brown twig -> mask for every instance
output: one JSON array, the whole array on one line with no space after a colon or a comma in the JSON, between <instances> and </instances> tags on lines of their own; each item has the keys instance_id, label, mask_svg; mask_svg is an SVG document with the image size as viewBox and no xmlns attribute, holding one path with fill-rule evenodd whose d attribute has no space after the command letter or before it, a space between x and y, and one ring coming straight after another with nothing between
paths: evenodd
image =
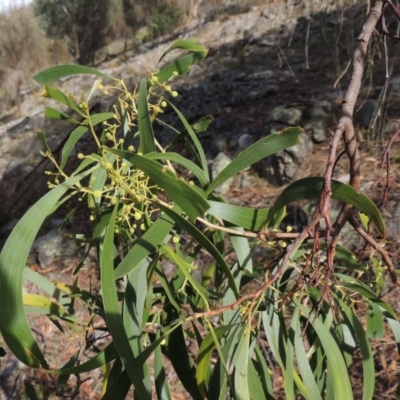
<instances>
[{"instance_id":1,"label":"brown twig","mask_svg":"<svg viewBox=\"0 0 400 400\"><path fill-rule=\"evenodd\" d=\"M385 251L382 246L373 239L372 236L367 233L353 216L349 217L349 222L360 236L375 250L381 255L386 264L391 277L393 282L398 286L400 286L400 279L398 279L396 272L388 252Z\"/></svg>"},{"instance_id":2,"label":"brown twig","mask_svg":"<svg viewBox=\"0 0 400 400\"><path fill-rule=\"evenodd\" d=\"M387 201L389 189L390 189L390 155L391 147L393 144L396 138L400 133L400 129L398 129L392 136L389 140L385 148L384 152L382 156L382 162L381 167L376 180L372 185L371 188L375 187L379 181L382 175L384 167L386 167L386 180L384 192L381 202L378 206L379 207L386 201Z\"/></svg>"}]
</instances>

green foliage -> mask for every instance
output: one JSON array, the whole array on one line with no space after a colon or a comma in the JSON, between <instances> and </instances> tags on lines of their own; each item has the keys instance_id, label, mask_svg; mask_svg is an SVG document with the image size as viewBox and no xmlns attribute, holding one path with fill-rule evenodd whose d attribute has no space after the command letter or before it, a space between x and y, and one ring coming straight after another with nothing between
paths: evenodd
<instances>
[{"instance_id":1,"label":"green foliage","mask_svg":"<svg viewBox=\"0 0 400 400\"><path fill-rule=\"evenodd\" d=\"M127 25L133 28L138 28L146 24L150 23L152 15L157 6L157 1L152 0L148 1L142 0L122 0L122 4L124 16L125 21Z\"/></svg>"},{"instance_id":2,"label":"green foliage","mask_svg":"<svg viewBox=\"0 0 400 400\"><path fill-rule=\"evenodd\" d=\"M166 34L173 31L183 20L183 13L181 9L174 4L169 4L166 2L161 2L157 7L151 23L149 27L150 33L150 38L155 38Z\"/></svg>"},{"instance_id":3,"label":"green foliage","mask_svg":"<svg viewBox=\"0 0 400 400\"><path fill-rule=\"evenodd\" d=\"M135 29L139 28L145 25L148 25L148 34L145 39L149 40L170 33L183 21L184 12L176 0L149 1L127 0L122 0L125 23Z\"/></svg>"},{"instance_id":4,"label":"green foliage","mask_svg":"<svg viewBox=\"0 0 400 400\"><path fill-rule=\"evenodd\" d=\"M105 36L107 32L109 20L109 13L111 0L105 0L101 1L93 0L65 0L61 1L47 0L36 0L33 2L36 15L40 17L43 26L48 36L52 38L66 38L71 52L79 63L84 64L93 63L94 54L104 43Z\"/></svg>"},{"instance_id":5,"label":"green foliage","mask_svg":"<svg viewBox=\"0 0 400 400\"><path fill-rule=\"evenodd\" d=\"M44 86L43 96L59 103L63 111L47 107L46 116L65 120L75 126L63 149L60 162L51 153L43 133L37 134L44 145L44 154L56 167L48 186L52 189L30 209L17 225L7 241L0 256L0 330L9 348L22 361L32 367L41 367L66 377L104 367L103 399L124 398L133 384L136 399L151 399L153 390L159 399L172 399L174 395L167 378L166 359L170 362L183 386L193 399L253 399L273 399L274 391L271 376L279 365L286 399L353 399L349 371L357 346L361 349L365 399L373 399L375 372L369 337L380 337L386 320L400 344L400 325L393 311L380 297L383 263L374 255L371 269L355 260L348 250L338 246L334 272L326 268L324 242L301 244L286 265L281 264L294 235L273 231L279 225L285 206L294 200L316 198L322 187L321 178L311 178L293 183L281 195L271 209L256 210L227 204L213 191L218 185L262 158L298 143L301 128L290 128L261 140L240 154L211 182L206 156L197 131L173 104L173 99L180 94L171 87L173 79L206 56L207 50L191 41L180 40L167 51L185 50L186 54L142 80L134 91L128 90L123 81L83 66L58 66L37 75L35 79ZM101 295L82 290L77 283L51 282L25 266L29 250L45 219L73 197L86 204L91 234L85 236L89 245L97 249L101 283ZM68 364L57 370L50 366L27 321L27 312L49 315L63 334L69 330L94 332L94 324L112 337L101 349L96 342L89 341L84 353L92 356L73 356ZM333 183L333 196L361 208L364 222L373 221L383 236L385 228L380 212L366 196L357 194L349 185ZM172 143L162 146L157 139L157 122L169 105L176 114L182 128L170 127L177 136L172 141L190 149L190 159L173 152ZM58 78L79 73L93 74L97 77L88 95L73 96L51 86ZM65 168L82 135L88 131L98 151L78 154L81 163L73 173L67 173ZM89 114L89 102L94 93L106 95L112 91L119 96L109 113ZM32 282L45 294L34 296L23 292L23 278ZM359 300L369 306L366 329L355 305ZM85 319L76 314L75 305L78 299L86 304L90 317ZM361 276L367 269L374 285L363 284ZM211 119L203 119L195 126L203 132ZM261 250L265 257L256 261L252 256ZM203 269L199 266L205 255L209 261ZM188 350L186 340L194 342L194 349Z\"/></svg>"}]
</instances>

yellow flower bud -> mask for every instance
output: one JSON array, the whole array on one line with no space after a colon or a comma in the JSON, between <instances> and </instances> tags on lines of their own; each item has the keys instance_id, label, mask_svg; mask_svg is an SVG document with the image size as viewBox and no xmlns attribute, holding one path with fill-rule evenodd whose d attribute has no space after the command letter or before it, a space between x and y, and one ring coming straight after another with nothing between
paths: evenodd
<instances>
[{"instance_id":1,"label":"yellow flower bud","mask_svg":"<svg viewBox=\"0 0 400 400\"><path fill-rule=\"evenodd\" d=\"M174 236L172 239L173 243L175 243L175 244L179 243L180 239L178 236Z\"/></svg>"}]
</instances>

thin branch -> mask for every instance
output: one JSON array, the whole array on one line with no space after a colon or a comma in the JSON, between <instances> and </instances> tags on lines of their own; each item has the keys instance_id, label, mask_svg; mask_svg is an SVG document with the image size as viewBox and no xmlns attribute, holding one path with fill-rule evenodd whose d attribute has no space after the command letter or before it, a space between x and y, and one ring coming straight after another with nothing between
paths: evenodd
<instances>
[{"instance_id":1,"label":"thin branch","mask_svg":"<svg viewBox=\"0 0 400 400\"><path fill-rule=\"evenodd\" d=\"M347 72L348 70L351 65L351 61L350 59L344 70L340 75L335 82L333 86L333 88L336 88L340 81Z\"/></svg>"},{"instance_id":2,"label":"thin branch","mask_svg":"<svg viewBox=\"0 0 400 400\"><path fill-rule=\"evenodd\" d=\"M310 27L311 23L311 19L310 17L308 18L307 27L306 37L305 50L306 68L308 71L309 69L309 60L308 53L309 41Z\"/></svg>"},{"instance_id":3,"label":"thin branch","mask_svg":"<svg viewBox=\"0 0 400 400\"><path fill-rule=\"evenodd\" d=\"M396 272L388 252L385 251L381 245L374 240L362 227L354 217L354 216L349 217L349 222L360 236L375 250L381 255L387 266L391 277L393 282L398 286L400 286L400 280L397 276Z\"/></svg>"},{"instance_id":4,"label":"thin branch","mask_svg":"<svg viewBox=\"0 0 400 400\"><path fill-rule=\"evenodd\" d=\"M391 147L393 144L396 138L400 133L400 129L398 129L392 136L389 140L382 156L382 162L381 167L376 180L372 185L371 188L375 187L379 181L382 175L384 167L386 166L386 181L384 193L380 204L378 205L380 206L387 200L388 194L390 187L390 155Z\"/></svg>"},{"instance_id":5,"label":"thin branch","mask_svg":"<svg viewBox=\"0 0 400 400\"><path fill-rule=\"evenodd\" d=\"M277 232L265 230L259 232L245 231L240 231L211 223L205 219L198 217L197 220L212 229L231 234L244 237L251 238L255 238L260 239L264 241L269 240L273 240L296 239L300 234L293 232Z\"/></svg>"}]
</instances>

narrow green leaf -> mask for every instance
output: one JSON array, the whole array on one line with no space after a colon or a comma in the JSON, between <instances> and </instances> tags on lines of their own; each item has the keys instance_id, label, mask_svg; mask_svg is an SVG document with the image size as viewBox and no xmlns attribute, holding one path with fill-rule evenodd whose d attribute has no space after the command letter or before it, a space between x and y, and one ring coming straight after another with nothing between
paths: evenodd
<instances>
[{"instance_id":1,"label":"narrow green leaf","mask_svg":"<svg viewBox=\"0 0 400 400\"><path fill-rule=\"evenodd\" d=\"M143 351L137 358L137 363L140 364L144 363L150 356L155 350L158 346L163 346L165 342L169 337L169 335L177 329L179 329L184 322L186 322L184 317L183 317L178 320L175 320L176 325L175 325L171 327L167 331L165 326L164 329L164 334L162 335L148 346Z\"/></svg>"},{"instance_id":2,"label":"narrow green leaf","mask_svg":"<svg viewBox=\"0 0 400 400\"><path fill-rule=\"evenodd\" d=\"M258 370L259 376L263 386L265 395L267 400L273 400L273 392L274 392L272 383L270 375L271 375L271 372L266 363L264 354L261 351L257 344L256 343L255 350L255 354L257 358L258 364L259 366L257 370Z\"/></svg>"},{"instance_id":3,"label":"narrow green leaf","mask_svg":"<svg viewBox=\"0 0 400 400\"><path fill-rule=\"evenodd\" d=\"M242 327L239 323L233 325L234 327L226 333L226 337L219 343L216 337L214 339L219 357L217 364L215 365L209 387L209 398L212 399L224 400L226 397L227 385L229 385L233 393L234 387L231 375L231 368L233 365L233 359L238 337L242 331ZM214 334L214 330L210 328L211 333Z\"/></svg>"},{"instance_id":4,"label":"narrow green leaf","mask_svg":"<svg viewBox=\"0 0 400 400\"><path fill-rule=\"evenodd\" d=\"M223 220L244 228L244 229L258 232L264 228L267 220L269 209L254 209L230 204L222 202L212 201L210 199L209 203L210 207L207 213Z\"/></svg>"},{"instance_id":5,"label":"narrow green leaf","mask_svg":"<svg viewBox=\"0 0 400 400\"><path fill-rule=\"evenodd\" d=\"M286 353L287 331L284 323L282 320L282 315L275 310L271 303L271 305L267 305L267 310L262 313L263 324L268 343L275 359L281 368L284 379L285 389L285 395L288 400L295 400L294 384L293 379L288 379L286 360ZM267 297L269 299L268 293L273 296L272 291L268 290L266 299Z\"/></svg>"},{"instance_id":6,"label":"narrow green leaf","mask_svg":"<svg viewBox=\"0 0 400 400\"><path fill-rule=\"evenodd\" d=\"M88 67L79 65L74 65L60 65L49 68L33 76L33 78L39 85L43 85L50 84L64 77L72 75L81 74L89 74L115 80L116 79L109 75Z\"/></svg>"},{"instance_id":7,"label":"narrow green leaf","mask_svg":"<svg viewBox=\"0 0 400 400\"><path fill-rule=\"evenodd\" d=\"M42 131L37 131L36 134L37 135L39 139L42 143L47 153L48 152L50 155L52 152L48 144L44 134Z\"/></svg>"},{"instance_id":8,"label":"narrow green leaf","mask_svg":"<svg viewBox=\"0 0 400 400\"><path fill-rule=\"evenodd\" d=\"M158 400L172 400L171 394L163 361L161 349L161 346L158 346L154 352L154 367L155 387ZM160 337L160 333L161 332L157 331L156 336L158 338Z\"/></svg>"},{"instance_id":9,"label":"narrow green leaf","mask_svg":"<svg viewBox=\"0 0 400 400\"><path fill-rule=\"evenodd\" d=\"M87 168L90 165L96 162L96 161L100 161L100 156L96 154L93 153L92 152L90 160L89 158L83 159L81 163L79 165L71 175L71 177L76 175ZM98 169L99 167L99 165L95 165L93 168L93 170Z\"/></svg>"},{"instance_id":10,"label":"narrow green leaf","mask_svg":"<svg viewBox=\"0 0 400 400\"><path fill-rule=\"evenodd\" d=\"M281 342L281 348L284 348L282 360L284 362L286 371L284 383L285 392L292 392L293 388L293 382L297 384L299 383L299 378L296 382L295 376L296 372L294 366L294 338L293 323L296 316L296 310L295 310L288 333L287 340ZM301 385L296 385L299 387Z\"/></svg>"},{"instance_id":11,"label":"narrow green leaf","mask_svg":"<svg viewBox=\"0 0 400 400\"><path fill-rule=\"evenodd\" d=\"M73 315L69 315L68 311L63 308L59 305L44 296L33 294L28 293L24 293L23 298L24 306L37 308L38 309L42 309L40 313L44 313L48 315L52 315L57 317L63 319L82 325L84 323Z\"/></svg>"},{"instance_id":12,"label":"narrow green leaf","mask_svg":"<svg viewBox=\"0 0 400 400\"><path fill-rule=\"evenodd\" d=\"M260 365L250 358L248 366L248 382L250 397L252 399L268 399L269 397L264 390L263 385L260 374L257 368Z\"/></svg>"},{"instance_id":13,"label":"narrow green leaf","mask_svg":"<svg viewBox=\"0 0 400 400\"><path fill-rule=\"evenodd\" d=\"M385 337L384 330L384 319L382 311L380 307L376 303L371 302L368 307L367 314L367 329L368 337L376 339L382 339Z\"/></svg>"},{"instance_id":14,"label":"narrow green leaf","mask_svg":"<svg viewBox=\"0 0 400 400\"><path fill-rule=\"evenodd\" d=\"M36 286L55 299L63 306L70 304L71 299L64 296L62 292L51 282L47 278L28 267L25 267L23 273L23 279L27 279L36 285Z\"/></svg>"},{"instance_id":15,"label":"narrow green leaf","mask_svg":"<svg viewBox=\"0 0 400 400\"><path fill-rule=\"evenodd\" d=\"M237 358L238 362L236 363L234 376L235 382L235 398L238 400L246 400L250 399L249 385L248 380L248 372L249 354L249 350L251 327L247 325L243 330L239 336L239 341L237 349Z\"/></svg>"},{"instance_id":16,"label":"narrow green leaf","mask_svg":"<svg viewBox=\"0 0 400 400\"><path fill-rule=\"evenodd\" d=\"M76 105L75 100L70 97L66 95L60 90L56 88L50 87L52 86L45 86L45 90L42 96L56 101L67 106L76 112L83 117L85 116L81 109Z\"/></svg>"},{"instance_id":17,"label":"narrow green leaf","mask_svg":"<svg viewBox=\"0 0 400 400\"><path fill-rule=\"evenodd\" d=\"M156 272L161 285L163 288L168 299L168 300L178 313L179 311L180 313L180 307L177 301L173 292L173 288L171 286L162 269L163 268L156 268Z\"/></svg>"},{"instance_id":18,"label":"narrow green leaf","mask_svg":"<svg viewBox=\"0 0 400 400\"><path fill-rule=\"evenodd\" d=\"M340 305L341 312L343 312L355 335L362 354L363 378L363 400L373 400L375 384L375 370L373 353L366 333L360 321L355 313L350 308L347 304L336 295L335 296Z\"/></svg>"},{"instance_id":19,"label":"narrow green leaf","mask_svg":"<svg viewBox=\"0 0 400 400\"><path fill-rule=\"evenodd\" d=\"M210 179L209 176L208 164L206 156L202 145L198 138L196 133L191 126L184 115L180 111L179 109L169 102L169 103L176 113L180 119L184 126L187 132L191 138L195 146L197 152L197 156L201 165L207 181L208 183Z\"/></svg>"},{"instance_id":20,"label":"narrow green leaf","mask_svg":"<svg viewBox=\"0 0 400 400\"><path fill-rule=\"evenodd\" d=\"M180 49L189 51L194 52L202 53L205 56L207 52L207 49L200 45L197 45L194 40L190 39L182 39L175 41L163 54L159 60L159 64L165 56L172 51L176 49Z\"/></svg>"},{"instance_id":21,"label":"narrow green leaf","mask_svg":"<svg viewBox=\"0 0 400 400\"><path fill-rule=\"evenodd\" d=\"M181 258L167 245L162 245L160 249L160 253L165 256L171 261L176 264L184 275L187 280L191 285L195 291L203 300L204 304L208 306L208 302L207 297L211 297L207 290L198 283L193 277L190 272L193 268Z\"/></svg>"},{"instance_id":22,"label":"narrow green leaf","mask_svg":"<svg viewBox=\"0 0 400 400\"><path fill-rule=\"evenodd\" d=\"M147 268L149 265L149 260L144 259L137 268L131 271L128 276L126 289L125 290L123 310L123 317L125 329L130 342L133 353L137 357L142 351L141 337L144 323L143 318L143 312L145 308L145 302L147 294L148 283L147 282Z\"/></svg>"},{"instance_id":23,"label":"narrow green leaf","mask_svg":"<svg viewBox=\"0 0 400 400\"><path fill-rule=\"evenodd\" d=\"M45 110L44 117L48 119L53 119L66 121L76 125L79 124L79 121L62 112L51 107L46 107Z\"/></svg>"},{"instance_id":24,"label":"narrow green leaf","mask_svg":"<svg viewBox=\"0 0 400 400\"><path fill-rule=\"evenodd\" d=\"M144 234L135 244L118 266L115 271L115 278L118 279L129 273L139 265L141 261L147 257L148 255L157 251L159 246L165 239L171 230L174 224L172 219L164 214L157 219L157 220Z\"/></svg>"},{"instance_id":25,"label":"narrow green leaf","mask_svg":"<svg viewBox=\"0 0 400 400\"><path fill-rule=\"evenodd\" d=\"M343 246L341 245L337 245L335 249L335 260L337 261L347 268L352 270L356 270L365 271L366 273L366 268L362 263L358 262L354 255L355 254Z\"/></svg>"},{"instance_id":26,"label":"narrow green leaf","mask_svg":"<svg viewBox=\"0 0 400 400\"><path fill-rule=\"evenodd\" d=\"M229 235L231 240L232 246L234 247L238 262L238 271L235 273L238 275L242 275L245 270L249 273L253 273L253 263L250 245L248 239L244 237L240 236ZM241 228L233 228L239 233L244 230Z\"/></svg>"},{"instance_id":27,"label":"narrow green leaf","mask_svg":"<svg viewBox=\"0 0 400 400\"><path fill-rule=\"evenodd\" d=\"M86 119L81 123L84 125L88 126L90 125L95 126L100 123L110 119L114 118L114 113L110 112L103 112L105 113L100 113L92 115L90 115L90 121L87 119Z\"/></svg>"},{"instance_id":28,"label":"narrow green leaf","mask_svg":"<svg viewBox=\"0 0 400 400\"><path fill-rule=\"evenodd\" d=\"M94 82L87 98L86 101L88 103L93 95L97 90L99 86L102 82L101 78L94 81Z\"/></svg>"},{"instance_id":29,"label":"narrow green leaf","mask_svg":"<svg viewBox=\"0 0 400 400\"><path fill-rule=\"evenodd\" d=\"M192 396L193 400L201 400L202 398L198 389L196 381L196 371L186 345L184 334L182 327L179 328L170 333L167 344L167 351L168 357L173 365L174 369L183 385L188 392Z\"/></svg>"},{"instance_id":30,"label":"narrow green leaf","mask_svg":"<svg viewBox=\"0 0 400 400\"><path fill-rule=\"evenodd\" d=\"M93 171L95 167L69 179L56 187L44 196L34 205L26 213L17 224L7 240L0 255L0 303L2 307L0 315L0 330L5 341L15 356L28 366L35 367L41 365L46 368L47 364L43 355L28 324L24 310L22 294L23 290L22 286L24 269L29 252L37 234L48 214L59 200L71 187Z\"/></svg>"},{"instance_id":31,"label":"narrow green leaf","mask_svg":"<svg viewBox=\"0 0 400 400\"><path fill-rule=\"evenodd\" d=\"M393 335L397 345L398 351L400 351L400 322L396 319L392 319L394 318L387 317L387 320L390 327L393 333Z\"/></svg>"},{"instance_id":32,"label":"narrow green leaf","mask_svg":"<svg viewBox=\"0 0 400 400\"><path fill-rule=\"evenodd\" d=\"M101 400L126 400L127 396L132 383L128 374L126 370L123 370L113 381L107 389L106 393L102 396Z\"/></svg>"},{"instance_id":33,"label":"narrow green leaf","mask_svg":"<svg viewBox=\"0 0 400 400\"><path fill-rule=\"evenodd\" d=\"M194 163L186 158L181 156L176 153L172 153L150 153L146 155L146 158L154 160L168 160L179 164L183 166L193 173L199 181L202 186L205 186L208 182L207 177L203 170Z\"/></svg>"},{"instance_id":34,"label":"narrow green leaf","mask_svg":"<svg viewBox=\"0 0 400 400\"><path fill-rule=\"evenodd\" d=\"M122 311L124 327L133 354L136 359L143 352L142 333L145 321L143 318L144 311L146 307L146 299L148 287L147 278L147 271L150 261L151 260L145 259L140 263L139 267L130 272L127 278L127 285L125 291L123 307ZM141 365L137 365L136 369L140 370L143 382L148 392L151 392L151 384L149 371L146 362Z\"/></svg>"},{"instance_id":35,"label":"narrow green leaf","mask_svg":"<svg viewBox=\"0 0 400 400\"><path fill-rule=\"evenodd\" d=\"M215 338L220 339L226 332L232 328L232 325L226 325L214 329L214 335L210 332L203 340L199 349L197 361L196 378L197 384L199 388L201 394L205 399L207 396L207 377L211 369L211 365L210 361L216 344L215 342Z\"/></svg>"},{"instance_id":36,"label":"narrow green leaf","mask_svg":"<svg viewBox=\"0 0 400 400\"><path fill-rule=\"evenodd\" d=\"M389 314L392 318L397 319L397 316L393 309L385 302L377 296L375 294L369 287L362 282L358 280L356 280L352 277L343 274L335 273L336 277L340 279L342 285L350 289L355 291L361 295L366 298L371 302L379 306Z\"/></svg>"},{"instance_id":37,"label":"narrow green leaf","mask_svg":"<svg viewBox=\"0 0 400 400\"><path fill-rule=\"evenodd\" d=\"M69 157L76 144L82 136L88 129L86 126L79 126L76 128L71 132L69 137L62 150L61 159L60 169L64 169L64 168Z\"/></svg>"},{"instance_id":38,"label":"narrow green leaf","mask_svg":"<svg viewBox=\"0 0 400 400\"><path fill-rule=\"evenodd\" d=\"M153 182L165 191L170 198L188 215L191 220L194 220L205 213L209 207L209 205L207 201L199 192L184 181L175 176L174 174L158 163L145 157L140 155L114 149L107 149L108 151L121 157L133 164L147 175L148 175Z\"/></svg>"},{"instance_id":39,"label":"narrow green leaf","mask_svg":"<svg viewBox=\"0 0 400 400\"><path fill-rule=\"evenodd\" d=\"M237 299L239 297L239 293L233 277L229 267L226 262L223 256L209 239L195 226L188 221L173 210L160 204L157 206L170 217L182 228L186 231L214 257L218 265L226 275L230 287L233 291Z\"/></svg>"},{"instance_id":40,"label":"narrow green leaf","mask_svg":"<svg viewBox=\"0 0 400 400\"><path fill-rule=\"evenodd\" d=\"M208 195L218 187L218 186L241 171L252 165L260 160L286 148L297 145L302 129L297 127L295 128L287 128L281 132L272 134L264 138L253 144L237 156L213 181L207 191Z\"/></svg>"},{"instance_id":41,"label":"narrow green leaf","mask_svg":"<svg viewBox=\"0 0 400 400\"><path fill-rule=\"evenodd\" d=\"M118 355L117 351L115 348L114 343L110 343L106 348L98 353L91 359L79 365L73 367L65 368L58 370L50 370L49 372L56 374L63 375L81 374L82 373L89 372L95 369L99 368L116 359Z\"/></svg>"},{"instance_id":42,"label":"narrow green leaf","mask_svg":"<svg viewBox=\"0 0 400 400\"><path fill-rule=\"evenodd\" d=\"M159 71L156 75L160 83L163 83L170 79L177 74L177 75L181 75L190 71L191 67L196 63L204 59L207 53L207 49L201 46L196 45L194 41L190 40L178 40L163 54L159 61L159 62L170 52L176 49L181 49L186 50L192 52L189 54L179 58L166 66Z\"/></svg>"},{"instance_id":43,"label":"narrow green leaf","mask_svg":"<svg viewBox=\"0 0 400 400\"><path fill-rule=\"evenodd\" d=\"M146 388L142 380L141 374L141 370L132 352L127 335L125 331L120 309L119 302L115 285L114 264L114 234L116 218L118 208L118 204L116 204L107 229L103 246L100 252L100 260L101 282L103 296L104 310L109 330L113 338L114 344L131 381L133 383L136 392L140 399L151 399L151 393Z\"/></svg>"},{"instance_id":44,"label":"narrow green leaf","mask_svg":"<svg viewBox=\"0 0 400 400\"><path fill-rule=\"evenodd\" d=\"M292 318L292 324L291 326L294 330L294 342L295 348L296 358L300 373L302 379L306 388L307 392L307 400L322 400L321 394L317 384L306 353L303 341L302 334L299 317L299 310L296 308Z\"/></svg>"},{"instance_id":45,"label":"narrow green leaf","mask_svg":"<svg viewBox=\"0 0 400 400\"><path fill-rule=\"evenodd\" d=\"M304 317L313 321L311 326L315 331L321 343L327 358L328 368L328 374L331 380L333 398L336 400L341 400L345 399L352 400L353 398L352 388L344 359L340 349L330 329L321 321L320 317L315 315L315 312L310 312L310 310L297 301L293 300L295 304L301 311L304 315Z\"/></svg>"},{"instance_id":46,"label":"narrow green leaf","mask_svg":"<svg viewBox=\"0 0 400 400\"><path fill-rule=\"evenodd\" d=\"M205 57L199 53L191 53L176 60L165 67L159 72L154 76L157 76L159 82L163 83L169 80L172 76L177 75L182 75L189 72L193 65L200 61Z\"/></svg>"},{"instance_id":47,"label":"narrow green leaf","mask_svg":"<svg viewBox=\"0 0 400 400\"><path fill-rule=\"evenodd\" d=\"M147 82L147 78L142 78L139 89L138 112L138 122L140 142L140 150L144 155L148 153L154 152L156 150L155 145L153 129L149 114L148 105Z\"/></svg>"},{"instance_id":48,"label":"narrow green leaf","mask_svg":"<svg viewBox=\"0 0 400 400\"><path fill-rule=\"evenodd\" d=\"M369 197L362 193L359 193L351 186L338 181L332 180L332 198L336 199L345 203L351 204L370 217L371 220L373 221L382 237L386 237L386 227L381 214L376 206ZM278 210L294 201L316 199L320 197L324 182L324 178L320 177L310 177L297 180L284 189L269 212L268 221L270 221Z\"/></svg>"}]
</instances>

